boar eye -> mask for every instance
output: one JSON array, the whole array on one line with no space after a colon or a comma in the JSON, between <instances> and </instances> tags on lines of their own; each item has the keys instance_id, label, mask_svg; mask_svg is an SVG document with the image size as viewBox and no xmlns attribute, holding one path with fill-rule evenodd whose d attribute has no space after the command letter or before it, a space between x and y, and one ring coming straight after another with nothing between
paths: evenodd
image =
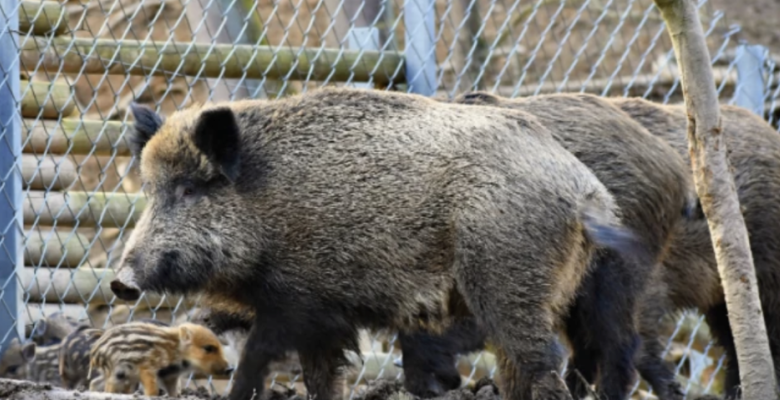
<instances>
[{"instance_id":1,"label":"boar eye","mask_svg":"<svg viewBox=\"0 0 780 400\"><path fill-rule=\"evenodd\" d=\"M216 346L211 345L208 345L204 346L204 351L207 353L215 353L217 350Z\"/></svg>"},{"instance_id":2,"label":"boar eye","mask_svg":"<svg viewBox=\"0 0 780 400\"><path fill-rule=\"evenodd\" d=\"M192 198L196 193L196 189L194 185L190 183L183 183L178 186L176 192L178 199L185 199Z\"/></svg>"}]
</instances>

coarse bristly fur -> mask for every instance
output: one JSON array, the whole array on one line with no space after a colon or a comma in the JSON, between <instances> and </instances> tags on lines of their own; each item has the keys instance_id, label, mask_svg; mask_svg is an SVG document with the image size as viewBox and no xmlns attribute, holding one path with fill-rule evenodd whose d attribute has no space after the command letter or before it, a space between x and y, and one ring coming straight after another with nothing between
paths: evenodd
<instances>
[{"instance_id":1,"label":"coarse bristly fur","mask_svg":"<svg viewBox=\"0 0 780 400\"><path fill-rule=\"evenodd\" d=\"M34 359L35 355L36 344L31 341L21 343L18 338L13 338L3 353L0 359L0 378L4 378L20 380L26 379L27 375L27 364Z\"/></svg>"},{"instance_id":2,"label":"coarse bristly fur","mask_svg":"<svg viewBox=\"0 0 780 400\"><path fill-rule=\"evenodd\" d=\"M89 369L91 348L94 344L102 335L104 330L84 326L68 335L62 342L59 357L59 372L63 387L67 389L81 389L90 387Z\"/></svg>"},{"instance_id":3,"label":"coarse bristly fur","mask_svg":"<svg viewBox=\"0 0 780 400\"><path fill-rule=\"evenodd\" d=\"M0 362L0 377L5 378L52 384L56 386L61 386L61 383L58 372L58 361L57 357L59 352L60 344L55 344L47 346L38 346L31 340L22 345L17 338L14 338L4 353Z\"/></svg>"},{"instance_id":4,"label":"coarse bristly fur","mask_svg":"<svg viewBox=\"0 0 780 400\"><path fill-rule=\"evenodd\" d=\"M722 105L720 109L723 136L750 242L756 273L761 304L775 367L780 380L780 274L780 161L780 136L765 120L745 109L736 106ZM651 326L658 323L658 316L670 311L695 308L704 314L715 339L725 349L727 370L725 384L726 398L737 397L740 381L736 353L714 252L707 222L702 218L682 225L663 265L663 278L665 297L648 303L643 325ZM684 105L661 105L638 98L608 98L653 134L664 139L690 164L687 137L687 116Z\"/></svg>"},{"instance_id":5,"label":"coarse bristly fur","mask_svg":"<svg viewBox=\"0 0 780 400\"><path fill-rule=\"evenodd\" d=\"M61 312L56 312L37 321L32 330L31 334L33 342L40 346L47 346L60 343L66 336L84 324L82 324Z\"/></svg>"},{"instance_id":6,"label":"coarse bristly fur","mask_svg":"<svg viewBox=\"0 0 780 400\"><path fill-rule=\"evenodd\" d=\"M36 346L33 359L29 360L26 365L27 373L26 379L33 382L46 383L56 386L62 386L59 371L59 355L61 343L45 346Z\"/></svg>"},{"instance_id":7,"label":"coarse bristly fur","mask_svg":"<svg viewBox=\"0 0 780 400\"><path fill-rule=\"evenodd\" d=\"M131 322L113 327L105 331L92 347L90 357L89 378L93 377L95 372L101 373L105 391L111 393L132 393L140 382L147 396L156 396L159 392L158 380L162 384L169 396L177 396L179 392L179 378L183 373L193 370L206 375L219 374L228 374L233 371L224 358L221 344L215 335L207 328L196 324L186 323L173 327L143 322Z\"/></svg>"},{"instance_id":8,"label":"coarse bristly fur","mask_svg":"<svg viewBox=\"0 0 780 400\"><path fill-rule=\"evenodd\" d=\"M589 167L616 199L624 224L641 235L648 247L649 257L631 260L610 249L601 250L594 259L593 274L586 277L567 320L568 336L574 352L570 367L578 371L568 373L567 382L575 398L584 398L590 390L582 384L581 375L590 383L597 383L597 391L602 399L627 399L634 381L634 359L640 342L646 346L660 346L658 332L647 327L642 333L644 341L640 341L640 327L637 321L643 297L652 293L648 286L660 272L656 266L664 257L681 218L695 218L696 197L688 170L682 158L663 140L654 136L620 109L600 97L587 94L556 94L510 99L483 92L470 92L453 99L455 103L520 110L535 116L562 146ZM460 386L460 377L454 363L454 353L475 351L483 348L474 337L480 334L473 325L457 327L442 337L400 336L401 345L404 350L404 368L407 389L418 395L433 396ZM659 357L641 357L635 362L640 374L649 382L660 399L682 399L682 389L675 380L673 370ZM615 239L603 236L602 243ZM474 332L469 339L469 328Z\"/></svg>"},{"instance_id":9,"label":"coarse bristly fur","mask_svg":"<svg viewBox=\"0 0 780 400\"><path fill-rule=\"evenodd\" d=\"M562 353L555 336L595 253L594 233L623 232L612 196L587 167L561 147L536 119L522 112L442 103L421 96L352 89L322 89L279 100L224 103L179 111L157 127L137 126L154 132L136 132L136 137L151 137L140 152L141 174L148 191L148 204L127 243L112 291L124 300L137 299L141 290L174 293L203 292L213 303L231 302L252 308L255 316L229 398L245 400L262 393L269 363L293 349L299 354L309 395L321 400L334 399L346 348L357 351L357 329L393 328L405 333L424 331L439 333L456 317L474 315L500 350L503 392L508 399L571 399L559 375ZM627 234L614 247L636 249L638 239Z\"/></svg>"}]
</instances>

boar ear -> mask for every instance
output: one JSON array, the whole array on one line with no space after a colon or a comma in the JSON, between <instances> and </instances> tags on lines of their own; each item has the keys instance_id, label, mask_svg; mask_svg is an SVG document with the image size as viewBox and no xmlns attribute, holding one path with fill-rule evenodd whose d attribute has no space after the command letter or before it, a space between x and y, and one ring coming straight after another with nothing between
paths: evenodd
<instances>
[{"instance_id":1,"label":"boar ear","mask_svg":"<svg viewBox=\"0 0 780 400\"><path fill-rule=\"evenodd\" d=\"M133 132L129 139L129 147L133 156L140 158L141 152L150 139L155 135L164 122L158 113L146 106L135 103L130 103L130 109L135 120Z\"/></svg>"},{"instance_id":2,"label":"boar ear","mask_svg":"<svg viewBox=\"0 0 780 400\"><path fill-rule=\"evenodd\" d=\"M468 104L472 104L493 105L498 104L499 101L497 97L494 95L484 91L474 91L464 94L458 101L459 103Z\"/></svg>"},{"instance_id":3,"label":"boar ear","mask_svg":"<svg viewBox=\"0 0 780 400\"><path fill-rule=\"evenodd\" d=\"M25 344L22 348L22 355L25 360L29 361L33 359L34 359L36 346L34 342L32 342Z\"/></svg>"},{"instance_id":4,"label":"boar ear","mask_svg":"<svg viewBox=\"0 0 780 400\"><path fill-rule=\"evenodd\" d=\"M179 335L180 339L183 344L188 344L192 342L192 338L193 334L192 330L187 326L182 324L179 328Z\"/></svg>"},{"instance_id":5,"label":"boar ear","mask_svg":"<svg viewBox=\"0 0 780 400\"><path fill-rule=\"evenodd\" d=\"M202 112L197 123L193 136L196 147L220 168L222 174L235 183L239 173L239 160L240 130L235 115L229 107L219 107Z\"/></svg>"}]
</instances>

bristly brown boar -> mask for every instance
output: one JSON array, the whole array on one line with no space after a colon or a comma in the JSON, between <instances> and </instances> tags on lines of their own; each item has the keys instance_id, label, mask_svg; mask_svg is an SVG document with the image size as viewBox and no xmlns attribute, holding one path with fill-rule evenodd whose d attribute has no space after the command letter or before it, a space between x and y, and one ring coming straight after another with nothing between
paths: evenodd
<instances>
[{"instance_id":1,"label":"bristly brown boar","mask_svg":"<svg viewBox=\"0 0 780 400\"><path fill-rule=\"evenodd\" d=\"M723 136L729 162L733 169L736 188L750 240L763 314L774 362L780 379L780 293L777 286L780 281L780 195L780 136L765 120L743 108L723 104L720 109L722 121ZM740 380L735 348L707 221L703 217L681 226L663 264L663 285L657 285L666 292L661 298L647 303L643 325L650 326L656 325L658 316L670 311L695 308L702 312L716 340L725 349L727 370L725 383L726 399L738 396ZM615 104L655 135L667 141L685 159L691 175L687 136L687 117L684 105L665 105L653 103L639 98L608 98Z\"/></svg>"},{"instance_id":2,"label":"bristly brown boar","mask_svg":"<svg viewBox=\"0 0 780 400\"><path fill-rule=\"evenodd\" d=\"M90 376L99 370L101 374L105 392L113 393L132 393L139 383L143 385L145 395L156 396L159 392L158 380L162 384L169 396L177 396L179 392L179 378L183 373L193 370L206 375L231 373L231 369L224 357L221 344L215 335L207 328L196 324L186 323L173 327L143 322L131 322L107 329L94 344L91 351Z\"/></svg>"},{"instance_id":3,"label":"bristly brown boar","mask_svg":"<svg viewBox=\"0 0 780 400\"><path fill-rule=\"evenodd\" d=\"M142 289L173 293L204 292L209 300L233 302L253 309L255 317L231 394L233 400L261 395L269 363L293 349L298 352L309 394L323 400L334 398L346 349L357 350L357 331L361 328L394 328L408 334L419 331L442 332L456 317L474 314L502 350L505 395L512 399L529 399L547 393L551 399L570 398L564 382L555 373L562 360L556 334L597 249L610 246L625 253L641 249L641 241L621 227L612 196L587 167L560 146L535 118L521 112L441 103L421 96L349 89L323 89L279 100L224 103L180 111L164 121L148 109L133 107L136 121L134 143L149 201L127 244L112 289L121 299L137 299Z\"/></svg>"},{"instance_id":4,"label":"bristly brown boar","mask_svg":"<svg viewBox=\"0 0 780 400\"><path fill-rule=\"evenodd\" d=\"M607 398L625 398L633 384L632 361L638 340L637 302L649 294L643 292L659 272L655 266L664 257L680 218L693 217L696 199L687 167L677 152L661 139L654 136L629 116L603 98L585 94L557 94L518 99L509 99L482 92L472 92L454 99L456 103L507 108L525 111L537 117L559 143L587 166L615 197L625 224L641 235L647 244L651 256L644 265L633 263L608 250L602 251L594 261L595 272L587 277L569 317L569 331L575 351L572 365L592 383L600 374L603 378L596 388ZM448 330L444 337L436 337L423 333L399 335L403 354L404 382L407 390L418 396L432 397L461 386L461 377L456 367L455 353L476 351L484 347L484 335L472 321L464 321ZM659 399L682 399L682 390L670 368L657 353L657 357L640 357L637 368L650 383ZM238 304L217 305L204 312L212 329L249 331L254 313ZM654 325L642 331L645 346L661 346ZM567 379L573 392L579 397L586 392L577 373L570 372ZM604 321L607 325L590 324L591 321Z\"/></svg>"},{"instance_id":5,"label":"bristly brown boar","mask_svg":"<svg viewBox=\"0 0 780 400\"><path fill-rule=\"evenodd\" d=\"M651 134L641 125L605 99L590 94L556 94L510 99L483 92L469 92L454 99L455 103L524 111L536 117L562 146L586 165L614 196L624 224L639 234L647 245L649 257L642 260L624 259L619 253L607 249L599 252L593 262L593 273L586 277L568 318L567 328L574 355L571 363L567 381L575 397L584 397L590 389L583 386L580 374L596 387L601 396L610 399L626 399L634 383L634 358L640 342L638 321L640 300L647 295L648 285L659 272L656 266L665 256L674 231L682 218L691 216L696 204L695 192L684 161L667 143ZM421 334L399 337L404 353L404 372L407 389L416 394L433 396L460 386L460 375L454 366L456 349L462 352L476 351L483 346L477 339L474 325L464 324L455 328L444 337L429 337ZM682 389L675 380L673 371L659 358L639 358L636 368L649 381L659 399L682 399ZM643 331L646 346L659 345L657 336Z\"/></svg>"}]
</instances>

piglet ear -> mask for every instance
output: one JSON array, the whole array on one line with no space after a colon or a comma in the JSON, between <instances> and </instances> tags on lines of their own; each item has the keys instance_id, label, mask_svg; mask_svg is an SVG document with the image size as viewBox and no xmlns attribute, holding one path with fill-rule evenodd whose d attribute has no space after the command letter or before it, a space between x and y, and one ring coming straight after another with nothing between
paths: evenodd
<instances>
[{"instance_id":1,"label":"piglet ear","mask_svg":"<svg viewBox=\"0 0 780 400\"><path fill-rule=\"evenodd\" d=\"M220 169L221 173L233 182L238 178L239 170L240 130L235 115L229 107L220 107L207 110L201 113L193 134L193 139L197 148L207 156L209 160L217 165Z\"/></svg>"},{"instance_id":2,"label":"piglet ear","mask_svg":"<svg viewBox=\"0 0 780 400\"><path fill-rule=\"evenodd\" d=\"M192 330L187 326L182 324L179 328L179 333L180 341L184 344L188 344L192 342L192 338L193 334Z\"/></svg>"},{"instance_id":3,"label":"piglet ear","mask_svg":"<svg viewBox=\"0 0 780 400\"><path fill-rule=\"evenodd\" d=\"M34 359L36 346L34 342L29 342L22 347L22 355L25 360L30 361Z\"/></svg>"},{"instance_id":4,"label":"piglet ear","mask_svg":"<svg viewBox=\"0 0 780 400\"><path fill-rule=\"evenodd\" d=\"M133 156L140 158L141 152L150 139L156 134L163 123L162 117L149 107L132 102L129 106L135 120L134 129L129 139L129 147Z\"/></svg>"},{"instance_id":5,"label":"piglet ear","mask_svg":"<svg viewBox=\"0 0 780 400\"><path fill-rule=\"evenodd\" d=\"M47 328L47 320L45 319L41 319L38 323L36 327L33 332L33 337L38 338L42 337L45 335Z\"/></svg>"}]
</instances>

